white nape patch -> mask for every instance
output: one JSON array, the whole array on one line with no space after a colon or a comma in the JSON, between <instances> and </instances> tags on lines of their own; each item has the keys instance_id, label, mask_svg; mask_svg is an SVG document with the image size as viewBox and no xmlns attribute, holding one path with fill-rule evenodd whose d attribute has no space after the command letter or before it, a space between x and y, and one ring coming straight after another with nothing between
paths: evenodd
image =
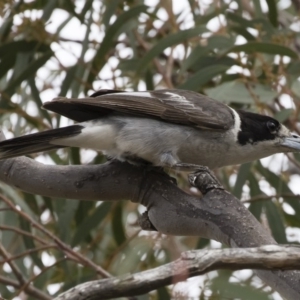
<instances>
[{"instance_id":1,"label":"white nape patch","mask_svg":"<svg viewBox=\"0 0 300 300\"><path fill-rule=\"evenodd\" d=\"M232 111L234 116L234 126L232 130L233 133L235 137L236 142L238 138L238 132L241 131L241 120L239 115L235 110L228 106Z\"/></svg>"},{"instance_id":2,"label":"white nape patch","mask_svg":"<svg viewBox=\"0 0 300 300\"><path fill-rule=\"evenodd\" d=\"M115 140L117 134L114 126L107 124L103 124L99 122L95 123L96 122L85 123L86 127L82 129L81 133L76 136L52 140L51 144L66 146L71 147L79 147L91 149L98 151L103 151L110 150L114 148Z\"/></svg>"},{"instance_id":3,"label":"white nape patch","mask_svg":"<svg viewBox=\"0 0 300 300\"><path fill-rule=\"evenodd\" d=\"M135 97L142 97L153 98L153 97L150 92L125 92L123 93L122 91L121 93L117 93L117 95L123 95Z\"/></svg>"}]
</instances>

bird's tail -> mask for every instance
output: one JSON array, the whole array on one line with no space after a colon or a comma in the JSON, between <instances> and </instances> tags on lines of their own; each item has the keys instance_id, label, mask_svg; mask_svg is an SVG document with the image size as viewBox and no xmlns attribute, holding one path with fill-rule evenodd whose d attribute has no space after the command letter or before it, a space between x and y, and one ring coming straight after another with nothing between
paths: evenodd
<instances>
[{"instance_id":1,"label":"bird's tail","mask_svg":"<svg viewBox=\"0 0 300 300\"><path fill-rule=\"evenodd\" d=\"M79 125L73 125L71 126L65 127L31 134L24 136L11 139L0 142L0 160L14 157L26 155L38 152L61 148L66 146L52 144L51 142L57 139L66 138L78 135L84 127Z\"/></svg>"}]
</instances>

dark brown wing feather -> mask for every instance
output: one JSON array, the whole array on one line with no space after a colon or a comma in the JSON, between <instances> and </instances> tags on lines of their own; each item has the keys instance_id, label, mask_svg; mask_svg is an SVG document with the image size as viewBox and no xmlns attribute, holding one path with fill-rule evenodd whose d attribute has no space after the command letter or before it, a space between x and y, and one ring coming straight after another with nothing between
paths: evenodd
<instances>
[{"instance_id":1,"label":"dark brown wing feather","mask_svg":"<svg viewBox=\"0 0 300 300\"><path fill-rule=\"evenodd\" d=\"M112 112L116 112L159 119L168 122L199 127L201 128L225 130L231 128L234 123L233 113L229 107L219 102L208 97L195 92L182 90L161 90L145 92L124 92L109 90L100 90L90 97L78 99L66 98L57 98L49 102L45 103L44 108L58 113L79 122L86 121L101 117L109 114Z\"/></svg>"}]
</instances>

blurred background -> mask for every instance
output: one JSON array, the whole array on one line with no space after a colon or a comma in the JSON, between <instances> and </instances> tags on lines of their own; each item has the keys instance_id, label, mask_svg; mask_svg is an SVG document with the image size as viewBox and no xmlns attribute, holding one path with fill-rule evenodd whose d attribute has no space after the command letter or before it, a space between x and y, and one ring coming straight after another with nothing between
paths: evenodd
<instances>
[{"instance_id":1,"label":"blurred background","mask_svg":"<svg viewBox=\"0 0 300 300\"><path fill-rule=\"evenodd\" d=\"M300 2L296 0L228 0L224 1L210 0L143 0L92 0L12 1L6 0L0 2L0 123L7 138L68 125L72 121L41 109L41 105L57 96L82 97L102 88L139 91L167 88L179 88L197 91L234 107L274 116L292 130L299 133L300 65ZM0 296L6 299L48 299L82 282L102 278L93 264L82 264L81 260L63 251L53 243L55 237L78 253L101 267L114 276L153 268L176 259L183 250L223 247L217 242L195 237L175 237L141 231L137 224L138 215L146 209L129 201L117 202L88 202L69 199L54 199L23 193L0 182L1 195L0 208ZM280 154L253 163L216 170L216 174L227 190L239 198L273 235L279 243L300 243L300 176L300 155ZM235 272L227 271L213 272L152 292L136 299L281 299L280 295L266 286L249 270ZM48 164L92 164L106 162L102 155L90 150L73 148L31 156L39 161ZM189 192L187 180L178 174L179 186ZM9 256L21 275L22 282L8 260ZM13 211L7 203L15 203L20 211ZM41 227L32 226L32 220Z\"/></svg>"}]
</instances>

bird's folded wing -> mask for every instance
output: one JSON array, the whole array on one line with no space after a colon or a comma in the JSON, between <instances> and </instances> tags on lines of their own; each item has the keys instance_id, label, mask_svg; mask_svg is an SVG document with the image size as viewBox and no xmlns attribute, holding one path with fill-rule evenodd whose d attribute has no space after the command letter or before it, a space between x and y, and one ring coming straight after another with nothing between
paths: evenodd
<instances>
[{"instance_id":1,"label":"bird's folded wing","mask_svg":"<svg viewBox=\"0 0 300 300\"><path fill-rule=\"evenodd\" d=\"M51 101L44 104L44 108L60 114L79 122L95 119L109 114L112 112L116 112L138 116L147 117L158 119L172 123L193 126L200 128L226 130L230 128L234 125L234 118L232 110L227 106L206 96L191 91L179 90L162 90L142 92L123 92L111 90L100 90L89 97L77 99L73 98L56 98Z\"/></svg>"}]
</instances>

